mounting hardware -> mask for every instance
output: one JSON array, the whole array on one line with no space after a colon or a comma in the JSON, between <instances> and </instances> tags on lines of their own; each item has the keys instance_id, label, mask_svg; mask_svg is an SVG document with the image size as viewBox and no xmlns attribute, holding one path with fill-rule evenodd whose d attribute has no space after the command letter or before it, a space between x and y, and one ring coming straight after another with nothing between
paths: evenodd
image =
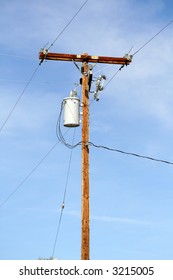
<instances>
[{"instance_id":1,"label":"mounting hardware","mask_svg":"<svg viewBox=\"0 0 173 280\"><path fill-rule=\"evenodd\" d=\"M106 76L105 75L101 75L97 78L96 85L96 90L94 92L94 99L97 101L99 101L100 96L100 92L104 89L103 84L104 84L104 80L106 80Z\"/></svg>"}]
</instances>

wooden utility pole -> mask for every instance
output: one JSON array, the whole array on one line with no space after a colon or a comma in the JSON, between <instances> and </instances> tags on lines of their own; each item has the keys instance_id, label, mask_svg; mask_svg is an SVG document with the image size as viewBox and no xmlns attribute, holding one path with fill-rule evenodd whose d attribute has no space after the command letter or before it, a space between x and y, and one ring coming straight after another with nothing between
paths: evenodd
<instances>
[{"instance_id":1,"label":"wooden utility pole","mask_svg":"<svg viewBox=\"0 0 173 280\"><path fill-rule=\"evenodd\" d=\"M71 54L48 53L47 50L44 50L39 53L39 59L41 60L40 64L45 60L65 61L82 62L82 122L82 216L81 249L81 260L90 260L90 223L89 190L89 92L90 74L89 67L88 63L101 63L110 64L129 65L131 61L132 56L118 57L91 56L87 54L77 55Z\"/></svg>"},{"instance_id":2,"label":"wooden utility pole","mask_svg":"<svg viewBox=\"0 0 173 280\"><path fill-rule=\"evenodd\" d=\"M87 62L83 62L82 67L83 72L82 75L82 228L81 249L81 259L84 260L88 260L90 255L89 253L90 249L89 243L90 239L89 218L90 217L89 212L89 143L88 145L89 139L89 76L90 76L88 64Z\"/></svg>"}]
</instances>

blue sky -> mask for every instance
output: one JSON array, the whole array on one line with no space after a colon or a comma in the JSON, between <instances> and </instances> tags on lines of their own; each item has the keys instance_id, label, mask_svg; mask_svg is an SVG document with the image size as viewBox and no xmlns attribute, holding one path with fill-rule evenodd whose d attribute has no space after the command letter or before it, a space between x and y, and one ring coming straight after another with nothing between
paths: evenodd
<instances>
[{"instance_id":1,"label":"blue sky","mask_svg":"<svg viewBox=\"0 0 173 280\"><path fill-rule=\"evenodd\" d=\"M172 239L173 229L173 190L172 186L173 166L90 147L90 169L91 259L173 259L173 243ZM173 161L172 145L173 141L173 97L172 92L173 84L172 73L173 25L171 25L133 57L132 65L122 69L101 94L100 102L92 102L90 109L90 140L96 144L157 158ZM72 62L55 62L47 61L41 65L0 134L0 199L1 203L17 188L57 142L55 129L63 98L68 97L75 84L79 82L80 73ZM63 197L71 151L59 143L12 197L0 209L0 259L36 259L40 257L49 258L52 253ZM80 0L48 1L33 1L10 0L1 2L0 71L0 125L1 127L39 63L38 52L46 43L50 45L84 2ZM141 1L133 0L114 1L90 0L51 48L50 52L81 54L86 52L91 55L123 56L131 49L132 54L168 23L172 20L172 1L160 0ZM81 147L73 150L64 211L55 251L55 257L61 259L80 259L81 225ZM105 74L108 81L116 72L119 66L95 65L94 76ZM81 141L81 126L75 130L75 142ZM66 134L67 142L72 142L74 128ZM80 86L77 91L80 95Z\"/></svg>"}]
</instances>

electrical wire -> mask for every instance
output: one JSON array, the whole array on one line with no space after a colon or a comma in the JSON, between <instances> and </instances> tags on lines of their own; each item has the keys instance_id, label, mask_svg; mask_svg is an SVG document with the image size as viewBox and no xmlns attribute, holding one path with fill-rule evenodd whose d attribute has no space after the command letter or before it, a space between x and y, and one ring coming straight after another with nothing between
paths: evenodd
<instances>
[{"instance_id":1,"label":"electrical wire","mask_svg":"<svg viewBox=\"0 0 173 280\"><path fill-rule=\"evenodd\" d=\"M25 87L21 93L19 97L9 113L7 117L4 122L0 128L0 134L10 118L15 109L26 90L33 79L35 75L43 61L40 61L38 65ZM54 148L54 145L53 147L43 159L38 163L24 179L6 199L0 204L0 208L13 196L24 183L33 173L39 166L47 156ZM78 10L75 14L65 26L55 39L51 44L47 50L48 51L55 43L63 33L76 17L89 0L86 0L83 4ZM61 141L65 144L66 142L61 132L60 134L60 141ZM73 148L77 146L75 145L74 147L70 145L69 144L69 149L70 147ZM60 142L58 141L55 145ZM76 144L79 145L80 143ZM45 56L46 58L46 55Z\"/></svg>"},{"instance_id":2,"label":"electrical wire","mask_svg":"<svg viewBox=\"0 0 173 280\"><path fill-rule=\"evenodd\" d=\"M172 165L173 165L173 162L166 160L156 158L144 155L136 154L138 153L128 152L121 150L100 145L97 145L92 142L88 142L87 144L96 148L100 148L115 152L116 152L127 155L145 159L153 161L167 164ZM63 103L62 101L60 111L56 127L56 134L60 142L68 148L73 149L80 145L82 145L82 141L79 142L75 144L69 144L65 139L63 133L62 135L61 126L61 122L63 107ZM90 107L92 103L91 101L90 105ZM119 70L120 72L120 69Z\"/></svg>"},{"instance_id":3,"label":"electrical wire","mask_svg":"<svg viewBox=\"0 0 173 280\"><path fill-rule=\"evenodd\" d=\"M0 134L4 128L6 124L10 118L16 107L20 101L24 94L26 90L30 84L37 72L39 68L40 64L39 64L34 71L26 85L19 96L17 100L13 106L11 110L3 123L0 128Z\"/></svg>"},{"instance_id":4,"label":"electrical wire","mask_svg":"<svg viewBox=\"0 0 173 280\"><path fill-rule=\"evenodd\" d=\"M29 85L33 79L35 75L38 70L39 67L42 63L46 57L46 53L45 56L43 60L39 62L39 64L32 75L22 92L14 105L4 122L0 128L0 133L1 133L4 127L11 116L12 114L19 102ZM76 17L80 12L85 5L86 5L89 0L86 0L83 4L77 11L75 14L65 26L55 39L51 44L47 50L48 51L55 43L63 33Z\"/></svg>"},{"instance_id":5,"label":"electrical wire","mask_svg":"<svg viewBox=\"0 0 173 280\"><path fill-rule=\"evenodd\" d=\"M57 241L59 236L60 228L62 220L63 212L64 212L66 196L67 190L69 179L71 164L72 159L73 149L71 149L70 154L70 155L67 171L67 175L65 185L63 197L61 208L60 214L58 222L58 224L56 232L54 244L51 257L53 260L54 256L55 250L56 249ZM72 146L74 145L74 141L76 129L74 129L73 139L72 142Z\"/></svg>"},{"instance_id":6,"label":"electrical wire","mask_svg":"<svg viewBox=\"0 0 173 280\"><path fill-rule=\"evenodd\" d=\"M135 55L140 51L148 44L162 32L170 25L173 23L173 19L166 25L158 32L152 37L144 44L131 56L134 56Z\"/></svg>"},{"instance_id":7,"label":"electrical wire","mask_svg":"<svg viewBox=\"0 0 173 280\"><path fill-rule=\"evenodd\" d=\"M43 49L45 52L44 57L40 60L40 64L38 65L41 65L44 61L46 58L47 54L50 49L55 43L64 32L69 26L76 17L80 12L82 9L86 4L89 0L86 0L83 4L77 11L75 14L65 26L61 31L50 45L48 48L43 47ZM45 46L48 44L46 42L46 45Z\"/></svg>"},{"instance_id":8,"label":"electrical wire","mask_svg":"<svg viewBox=\"0 0 173 280\"><path fill-rule=\"evenodd\" d=\"M56 147L58 145L59 141L57 142L56 142L42 158L32 169L26 176L18 185L7 197L0 205L0 208L2 208L9 200L10 199L15 195L17 191L23 187L24 183L27 181L44 161L49 155ZM63 134L65 135L68 131L68 130Z\"/></svg>"},{"instance_id":9,"label":"electrical wire","mask_svg":"<svg viewBox=\"0 0 173 280\"><path fill-rule=\"evenodd\" d=\"M77 11L67 24L65 26L62 30L57 36L51 44L47 50L49 50L55 43L67 28L72 22L80 12L85 5L86 5L89 0L86 0L82 5Z\"/></svg>"},{"instance_id":10,"label":"electrical wire","mask_svg":"<svg viewBox=\"0 0 173 280\"><path fill-rule=\"evenodd\" d=\"M136 154L138 153L128 152L121 150L100 145L97 145L92 142L88 142L87 144L96 148L100 148L108 150L114 152L116 152L127 155L145 159L149 160L166 164L173 165L173 162L166 160L156 158L144 155ZM57 123L56 129L56 133L58 138L60 142L68 148L73 149L80 145L82 145L82 141L81 141L76 144L71 144L67 143L67 142L62 134L61 129L61 119L63 107L63 103L62 101L60 112Z\"/></svg>"},{"instance_id":11,"label":"electrical wire","mask_svg":"<svg viewBox=\"0 0 173 280\"><path fill-rule=\"evenodd\" d=\"M170 165L173 165L173 162L172 162L165 160L152 157L138 154L137 153L127 152L122 150L111 148L105 146L99 145L97 145L91 142L89 142L89 145L92 146L96 148L100 148L108 150L113 152L117 152L123 154L131 156L135 156L136 157L145 159L153 161L162 163Z\"/></svg>"},{"instance_id":12,"label":"electrical wire","mask_svg":"<svg viewBox=\"0 0 173 280\"><path fill-rule=\"evenodd\" d=\"M132 58L139 52L154 39L162 32L170 25L173 23L173 20L172 20L167 24L158 32L153 36L144 44L135 52L133 53ZM108 85L115 77L124 66L123 64L117 71L110 79L107 83L104 88L106 88ZM132 49L128 52L131 53L129 52L133 49L131 48Z\"/></svg>"},{"instance_id":13,"label":"electrical wire","mask_svg":"<svg viewBox=\"0 0 173 280\"><path fill-rule=\"evenodd\" d=\"M115 77L122 69L125 65L122 65L117 71L110 79L106 84L104 87L104 90L108 85Z\"/></svg>"},{"instance_id":14,"label":"electrical wire","mask_svg":"<svg viewBox=\"0 0 173 280\"><path fill-rule=\"evenodd\" d=\"M173 162L166 160L156 158L148 156L135 153L131 152L128 152L121 150L100 145L97 145L92 142L90 142L86 143L90 146L92 146L96 148L100 148L108 150L114 152L120 153L126 155L132 156L145 159L152 161L158 162L170 165L173 165ZM62 145L63 144L67 147L71 149L73 149L77 147L78 145L82 145L82 141L78 142L77 144L73 145L68 144L67 142L63 143L62 141Z\"/></svg>"}]
</instances>

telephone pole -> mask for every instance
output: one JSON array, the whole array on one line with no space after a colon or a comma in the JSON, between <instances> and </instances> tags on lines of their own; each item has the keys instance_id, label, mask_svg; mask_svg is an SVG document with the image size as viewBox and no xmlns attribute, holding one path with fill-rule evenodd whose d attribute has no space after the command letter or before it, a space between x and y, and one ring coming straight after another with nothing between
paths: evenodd
<instances>
[{"instance_id":1,"label":"telephone pole","mask_svg":"<svg viewBox=\"0 0 173 280\"><path fill-rule=\"evenodd\" d=\"M81 70L82 76L82 219L81 242L81 260L90 260L90 208L89 203L90 199L89 190L89 100L90 76L90 71L88 63L102 63L109 64L130 65L132 58L129 54L124 57L115 57L95 56L91 56L85 53L81 55L72 54L68 54L50 53L46 50L42 50L39 54L40 64L45 60L65 61L82 62L82 66Z\"/></svg>"},{"instance_id":2,"label":"telephone pole","mask_svg":"<svg viewBox=\"0 0 173 280\"><path fill-rule=\"evenodd\" d=\"M88 260L89 258L89 254L90 248L89 244L90 239L89 218L89 168L89 143L88 145L89 139L89 80L90 76L88 64L87 62L83 62L82 67L83 72L82 75L82 111L83 115L82 120L82 229L81 250L81 259L84 260Z\"/></svg>"}]
</instances>

